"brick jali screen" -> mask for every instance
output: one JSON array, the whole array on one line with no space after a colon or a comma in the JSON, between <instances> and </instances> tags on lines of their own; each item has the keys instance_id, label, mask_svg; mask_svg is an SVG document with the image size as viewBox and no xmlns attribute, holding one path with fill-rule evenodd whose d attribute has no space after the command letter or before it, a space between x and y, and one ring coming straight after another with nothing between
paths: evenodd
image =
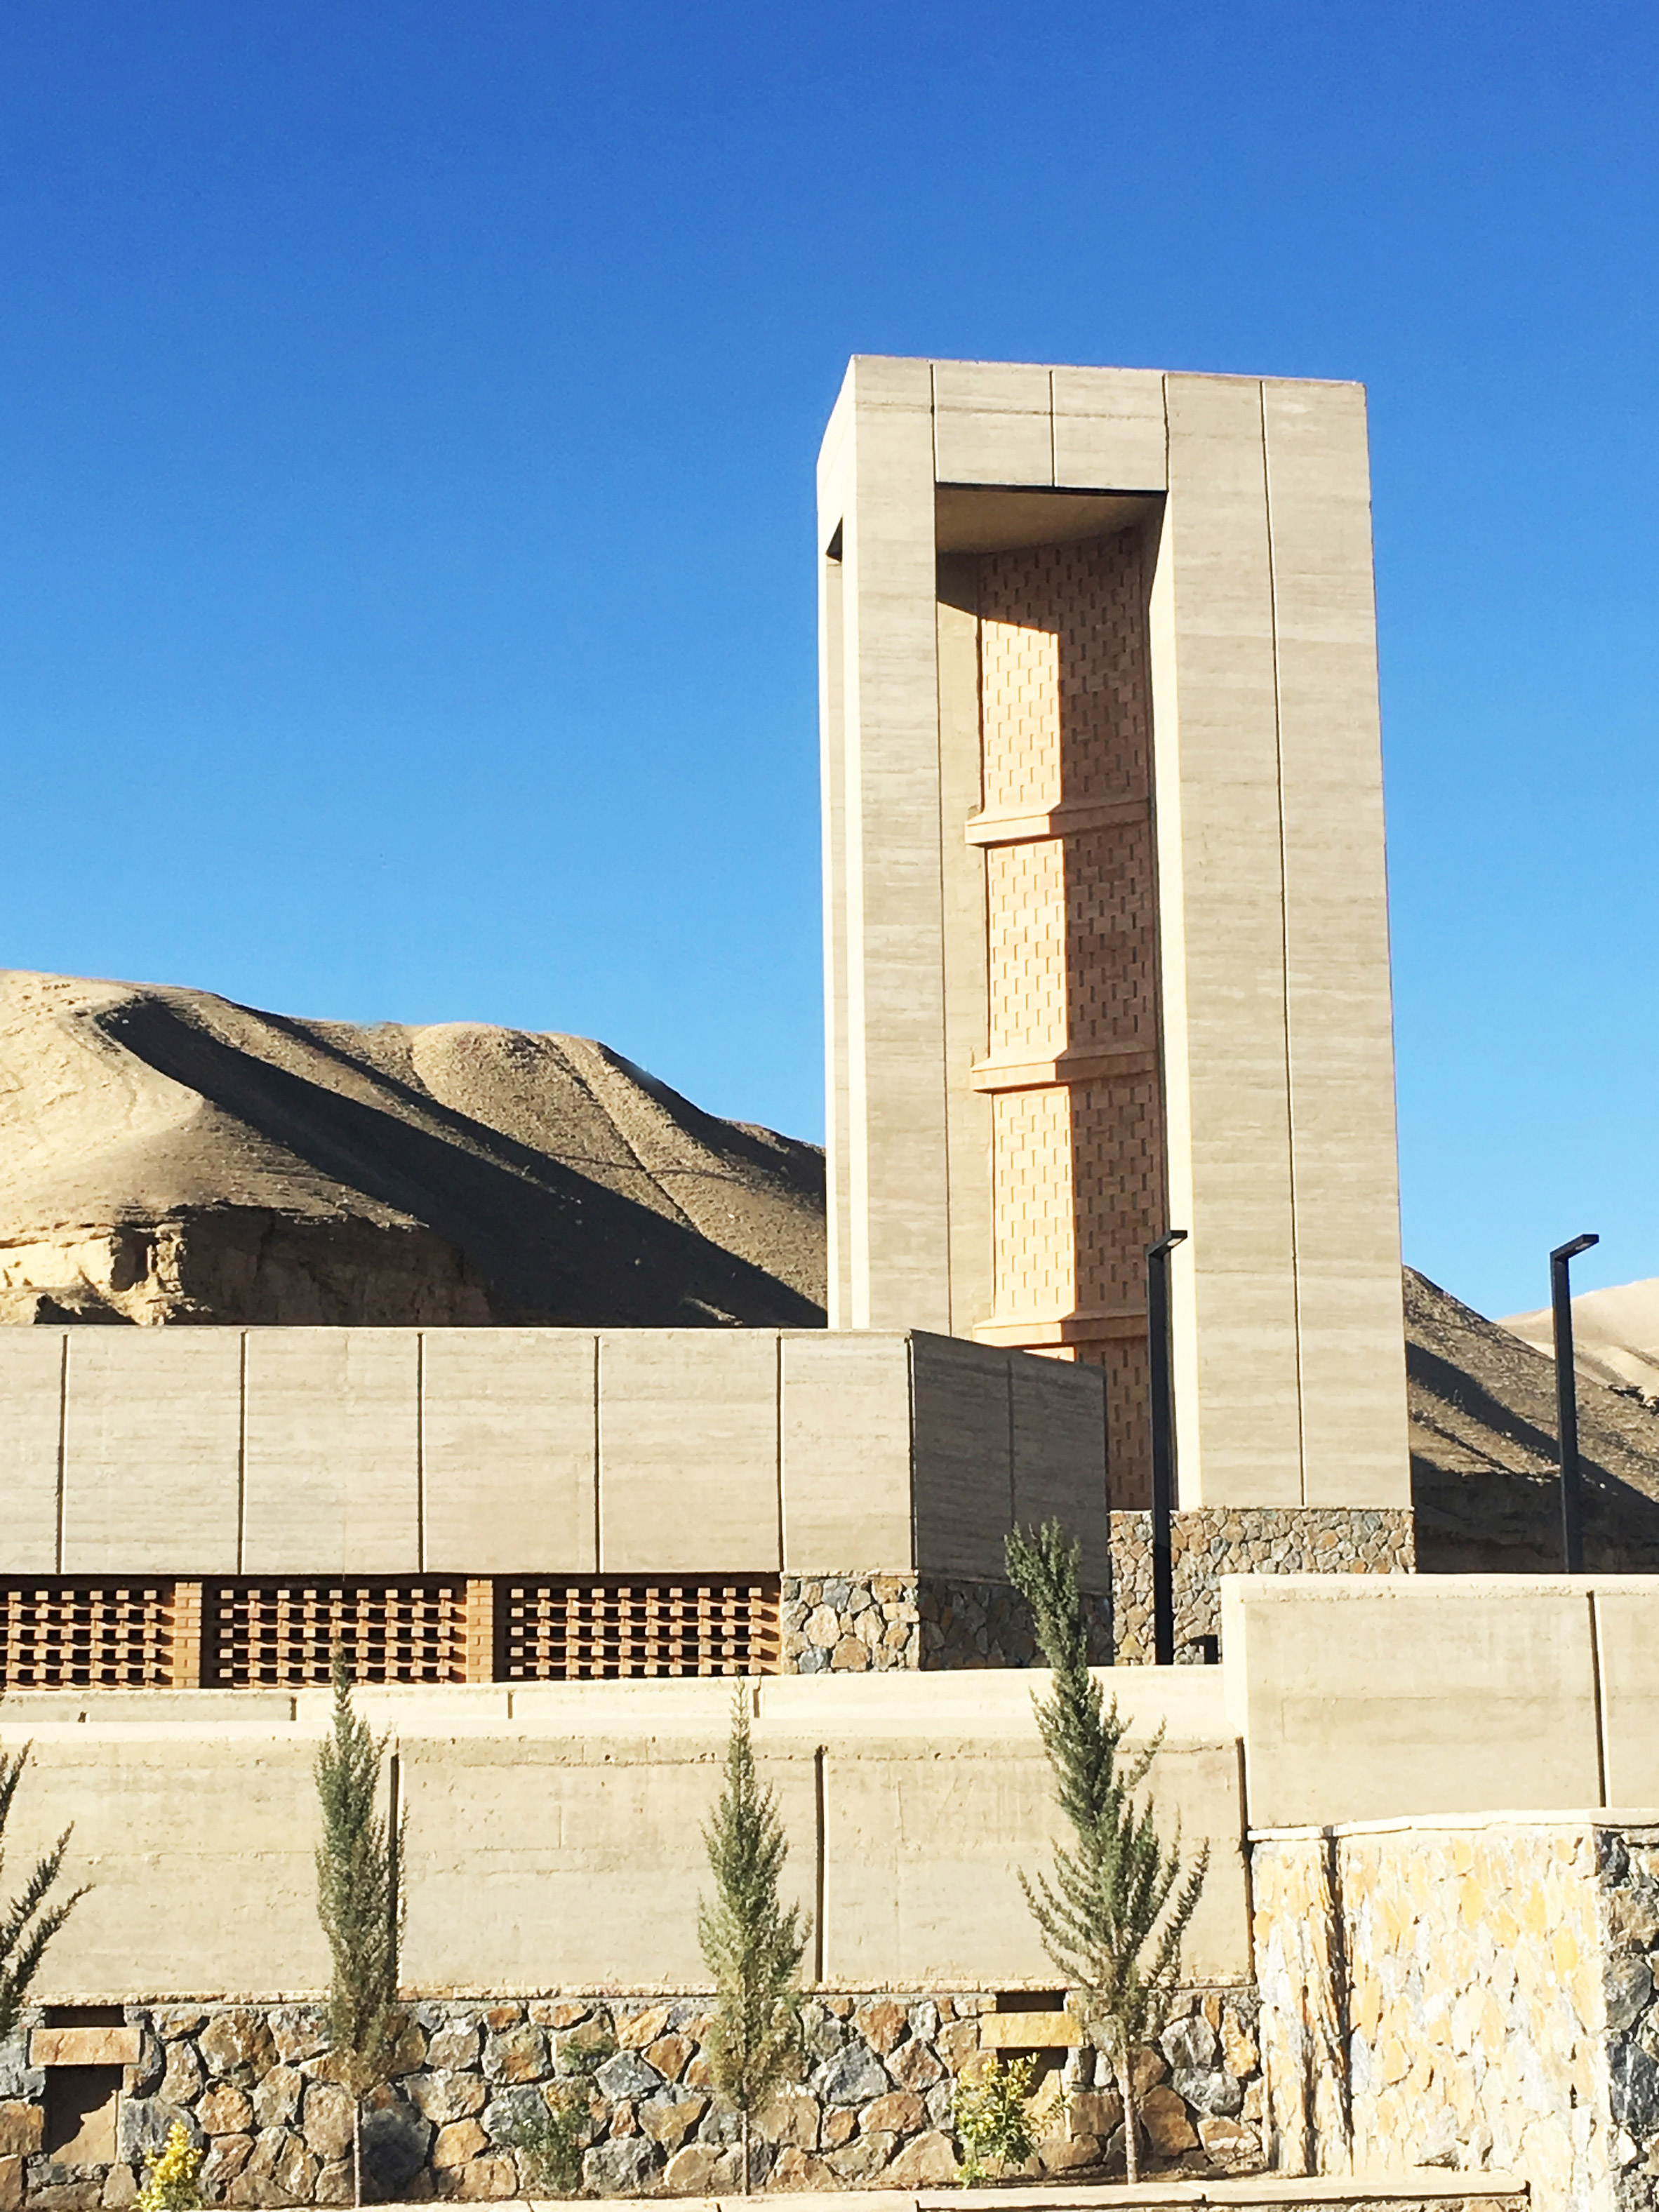
<instances>
[{"instance_id":1,"label":"brick jali screen","mask_svg":"<svg viewBox=\"0 0 1659 2212\"><path fill-rule=\"evenodd\" d=\"M0 1583L0 1686L16 1690L170 1686L177 1680L181 1643L194 1650L198 1625L192 1597L197 1586L142 1578L78 1582L44 1577Z\"/></svg>"},{"instance_id":2,"label":"brick jali screen","mask_svg":"<svg viewBox=\"0 0 1659 2212\"><path fill-rule=\"evenodd\" d=\"M780 1664L779 1585L776 1577L651 1583L616 1578L502 1580L496 1589L497 1677L510 1681L775 1673Z\"/></svg>"},{"instance_id":3,"label":"brick jali screen","mask_svg":"<svg viewBox=\"0 0 1659 2212\"><path fill-rule=\"evenodd\" d=\"M336 1644L346 1651L354 1680L368 1683L523 1682L661 1675L712 1676L779 1672L781 1658L779 1578L754 1577L665 1580L553 1577L506 1578L434 1577L76 1581L45 1577L0 1583L0 1689L317 1687L328 1684Z\"/></svg>"},{"instance_id":4,"label":"brick jali screen","mask_svg":"<svg viewBox=\"0 0 1659 2212\"><path fill-rule=\"evenodd\" d=\"M349 1655L354 1679L367 1683L445 1683L467 1680L467 1583L464 1578L389 1581L210 1582L204 1585L202 1681L205 1686L316 1686L328 1682L337 1643Z\"/></svg>"}]
</instances>

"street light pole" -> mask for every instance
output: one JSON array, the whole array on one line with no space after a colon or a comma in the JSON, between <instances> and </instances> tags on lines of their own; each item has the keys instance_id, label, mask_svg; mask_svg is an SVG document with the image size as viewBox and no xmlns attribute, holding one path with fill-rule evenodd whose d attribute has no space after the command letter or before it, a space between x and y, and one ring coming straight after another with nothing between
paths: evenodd
<instances>
[{"instance_id":1,"label":"street light pole","mask_svg":"<svg viewBox=\"0 0 1659 2212\"><path fill-rule=\"evenodd\" d=\"M1598 1235L1586 1233L1552 1250L1550 1254L1564 1567L1569 1574L1583 1571L1582 1508L1577 1430L1577 1413L1569 1269L1571 1260L1599 1243Z\"/></svg>"},{"instance_id":2,"label":"street light pole","mask_svg":"<svg viewBox=\"0 0 1659 2212\"><path fill-rule=\"evenodd\" d=\"M1188 1232L1172 1229L1159 1241L1146 1248L1146 1301L1152 1425L1152 1571L1154 1664L1163 1666L1175 1663L1175 1630L1171 1535L1175 1461L1175 1431L1170 1352L1170 1254Z\"/></svg>"}]
</instances>

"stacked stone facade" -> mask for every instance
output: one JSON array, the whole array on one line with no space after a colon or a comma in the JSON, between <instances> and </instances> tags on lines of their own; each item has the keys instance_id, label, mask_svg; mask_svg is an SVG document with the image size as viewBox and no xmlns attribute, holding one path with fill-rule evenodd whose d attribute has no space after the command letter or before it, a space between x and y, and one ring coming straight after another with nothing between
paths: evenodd
<instances>
[{"instance_id":1,"label":"stacked stone facade","mask_svg":"<svg viewBox=\"0 0 1659 2212\"><path fill-rule=\"evenodd\" d=\"M781 1614L782 1672L794 1674L1025 1668L1042 1664L1028 1607L1009 1583L851 1572L850 1574L783 1577ZM1112 1656L1110 1597L1102 1594L1085 1595L1095 1662L1107 1665Z\"/></svg>"},{"instance_id":2,"label":"stacked stone facade","mask_svg":"<svg viewBox=\"0 0 1659 2212\"><path fill-rule=\"evenodd\" d=\"M1653 2212L1659 2201L1659 1828L1541 1820L1439 1826L1427 1822L1258 1838L1252 1866L1270 2160L1285 2172L1394 2172L1426 2163L1525 2173L1544 2203L1576 2212Z\"/></svg>"},{"instance_id":3,"label":"stacked stone facade","mask_svg":"<svg viewBox=\"0 0 1659 2212\"><path fill-rule=\"evenodd\" d=\"M724 2193L739 2185L737 2121L712 2094L704 2045L711 2000L706 1996L411 2003L391 2085L369 2098L362 2136L368 2196L382 2199L492 2201L548 2191L520 2142L553 2094L579 2114L583 2189L596 2195ZM59 2212L128 2206L175 2120L206 2153L201 2175L209 2203L252 2207L349 2203L351 2113L318 2006L127 2006L141 2057L125 2073L113 2160L69 2166L43 2152L46 2070L28 2064L28 2027L1 2050L0 2202ZM986 2050L1018 2047L983 2026L998 2000L985 1992L947 1996L816 1994L805 2002L803 2072L758 2115L750 2178L776 2189L921 2188L952 2181L958 2160L951 2110L957 2081L984 2063ZM1259 2163L1263 2097L1253 2005L1246 1994L1189 1991L1158 2048L1138 2055L1146 2130L1153 2161L1200 2173L1253 2170ZM1041 2146L1031 2175L1101 2173L1122 2161L1121 2106L1092 2050L1045 2050L1033 2106Z\"/></svg>"},{"instance_id":4,"label":"stacked stone facade","mask_svg":"<svg viewBox=\"0 0 1659 2212\"><path fill-rule=\"evenodd\" d=\"M1400 1573L1415 1570L1413 1513L1409 1508L1350 1509L1333 1507L1257 1508L1200 1507L1174 1515L1171 1534L1177 1661L1194 1662L1218 1656L1220 1629L1219 1584L1224 1575L1244 1573ZM1119 1512L1110 1515L1115 1654L1117 1663L1150 1663L1152 1657L1152 1520L1149 1512Z\"/></svg>"}]
</instances>

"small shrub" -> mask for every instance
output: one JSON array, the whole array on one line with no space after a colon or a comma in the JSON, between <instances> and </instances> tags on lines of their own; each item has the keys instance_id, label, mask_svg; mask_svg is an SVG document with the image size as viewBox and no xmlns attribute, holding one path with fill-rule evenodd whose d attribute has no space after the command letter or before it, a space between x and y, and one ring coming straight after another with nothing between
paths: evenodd
<instances>
[{"instance_id":1,"label":"small shrub","mask_svg":"<svg viewBox=\"0 0 1659 2212\"><path fill-rule=\"evenodd\" d=\"M173 2121L163 2150L148 2156L146 2181L136 2201L137 2212L198 2212L204 2203L199 2177L205 2151L193 2145L183 2122Z\"/></svg>"},{"instance_id":2,"label":"small shrub","mask_svg":"<svg viewBox=\"0 0 1659 2212\"><path fill-rule=\"evenodd\" d=\"M592 2136L592 2122L581 2099L556 2087L542 2091L544 2111L518 2124L510 2140L523 2159L523 2178L528 2191L559 2196L574 2196L581 2185L583 2153Z\"/></svg>"},{"instance_id":3,"label":"small shrub","mask_svg":"<svg viewBox=\"0 0 1659 2212\"><path fill-rule=\"evenodd\" d=\"M975 2077L959 2081L953 2096L953 2121L966 2153L957 2177L961 2185L970 2186L992 2172L1000 2175L1024 2164L1034 2153L1036 2147L1028 2105L1036 2060L1031 2056L1000 2065L994 2056Z\"/></svg>"},{"instance_id":4,"label":"small shrub","mask_svg":"<svg viewBox=\"0 0 1659 2212\"><path fill-rule=\"evenodd\" d=\"M590 2081L605 2062L616 2054L618 2047L615 2036L606 2028L595 2026L578 2031L559 2045L556 2062L559 2072Z\"/></svg>"}]
</instances>

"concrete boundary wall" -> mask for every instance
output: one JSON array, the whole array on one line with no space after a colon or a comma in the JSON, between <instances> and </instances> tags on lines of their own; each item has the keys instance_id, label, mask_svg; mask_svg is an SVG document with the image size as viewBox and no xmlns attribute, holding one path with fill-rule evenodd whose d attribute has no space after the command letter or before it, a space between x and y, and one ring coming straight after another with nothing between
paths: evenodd
<instances>
[{"instance_id":1,"label":"concrete boundary wall","mask_svg":"<svg viewBox=\"0 0 1659 2212\"><path fill-rule=\"evenodd\" d=\"M393 1732L410 1828L405 1984L412 1996L508 1996L615 1990L695 1991L707 1984L695 1937L696 1903L708 1878L701 1829L717 1794L733 1686L716 1680L360 1691L364 1716ZM314 1751L326 1725L327 1692L222 1692L20 1695L0 1705L0 1744L34 1746L6 1839L19 1866L72 1820L71 1878L94 1885L51 1952L37 1996L44 2003L316 1995L328 1967L314 1913ZM1045 1863L1055 1820L1026 1674L775 1678L750 1686L757 1757L776 1796L792 1850L786 1887L814 1916L811 1981L829 1990L1052 1988L1054 1974L1036 1940L1017 1873ZM1123 1686L1137 1737L1168 1723L1158 1791L1190 1838L1212 1837L1212 1869L1188 1959L1193 1979L1239 1984L1249 1976L1238 1764L1213 1669L1141 1671Z\"/></svg>"},{"instance_id":2,"label":"concrete boundary wall","mask_svg":"<svg viewBox=\"0 0 1659 2212\"><path fill-rule=\"evenodd\" d=\"M9 1509L0 1535L0 1574L116 1576L908 1571L999 1579L1008 1527L1058 1511L1082 1537L1088 1586L1107 1587L1107 1509L1102 1378L1093 1370L923 1334L679 1329L85 1328L0 1331L0 1443Z\"/></svg>"},{"instance_id":3,"label":"concrete boundary wall","mask_svg":"<svg viewBox=\"0 0 1659 2212\"><path fill-rule=\"evenodd\" d=\"M1222 1582L1223 1650L1232 1730L1246 1745L1250 1820L1257 1827L1395 1817L1659 1805L1659 1580L1646 1576L1354 1576L1233 1577Z\"/></svg>"}]
</instances>

